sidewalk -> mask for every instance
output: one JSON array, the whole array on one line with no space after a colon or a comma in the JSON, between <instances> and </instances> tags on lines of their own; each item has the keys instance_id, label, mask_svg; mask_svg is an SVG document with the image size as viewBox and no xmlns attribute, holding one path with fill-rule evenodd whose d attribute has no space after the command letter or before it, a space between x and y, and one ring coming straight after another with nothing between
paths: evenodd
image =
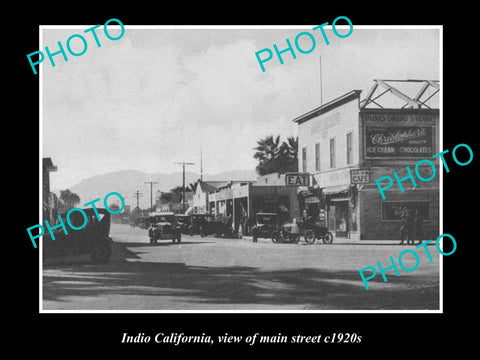
<instances>
[{"instance_id":1,"label":"sidewalk","mask_svg":"<svg viewBox=\"0 0 480 360\"><path fill-rule=\"evenodd\" d=\"M407 244L405 240L403 245L400 245L400 239L396 240L359 240L347 238L339 237L334 237L333 241L331 245L392 245L409 246L413 246ZM244 236L241 238L252 241L252 236ZM322 243L322 240L316 240L315 244ZM415 240L414 246L418 245L418 240ZM427 246L435 245L434 241ZM426 239L421 241L427 241Z\"/></svg>"}]
</instances>

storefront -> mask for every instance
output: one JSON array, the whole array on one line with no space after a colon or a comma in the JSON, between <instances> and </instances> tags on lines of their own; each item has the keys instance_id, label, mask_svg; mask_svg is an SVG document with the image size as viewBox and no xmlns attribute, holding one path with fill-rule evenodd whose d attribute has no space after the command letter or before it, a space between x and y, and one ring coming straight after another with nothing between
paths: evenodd
<instances>
[{"instance_id":1,"label":"storefront","mask_svg":"<svg viewBox=\"0 0 480 360\"><path fill-rule=\"evenodd\" d=\"M315 214L318 222L322 217L330 230L336 237L357 240L389 240L400 239L401 213L409 209L412 213L416 213L422 225L418 234L425 239L436 237L439 231L439 185L438 176L428 182L419 181L414 185L408 180L403 183L404 191L400 190L397 184L386 191L387 199L383 200L374 180L387 175L392 177L395 171L401 179L408 175L406 166L413 170L419 160L432 158L439 151L439 110L426 108L373 109L361 107L360 91L354 90L292 120L298 124L299 168L302 172L310 173L314 180L314 186L303 194L304 199L299 201L301 209ZM422 178L430 178L433 171L429 165L422 166L417 169ZM318 201L307 201L308 197L313 197L314 188L317 193ZM436 166L436 174L440 173L438 158L433 160Z\"/></svg>"},{"instance_id":2,"label":"storefront","mask_svg":"<svg viewBox=\"0 0 480 360\"><path fill-rule=\"evenodd\" d=\"M251 224L255 223L255 214L262 212L278 213L285 221L300 217L296 188L289 188L284 185L278 185L278 182L269 185L261 182L244 182L240 183L230 184L219 188L213 193L209 193L210 207L210 212L220 218L225 219L231 216L233 220L231 225L237 230L240 225Z\"/></svg>"},{"instance_id":3,"label":"storefront","mask_svg":"<svg viewBox=\"0 0 480 360\"><path fill-rule=\"evenodd\" d=\"M397 184L384 193L386 198L382 198L374 181L384 176L392 176L395 171L400 179L408 176L407 165L412 171L419 160L430 159L435 163L437 175L441 172L437 159L432 159L433 155L439 152L439 111L435 109L367 109L361 111L359 115L360 125L362 130L363 154L364 163L370 165L369 169L371 181L365 183L359 193L361 230L361 239L400 239L401 216L402 212L409 210L418 217L418 221L421 225L416 236L420 238L428 239L437 237L439 233L439 177L437 176L428 182L405 180L402 185L405 191L401 191ZM429 178L432 174L432 167L428 166L418 166L417 170L422 178Z\"/></svg>"}]
</instances>

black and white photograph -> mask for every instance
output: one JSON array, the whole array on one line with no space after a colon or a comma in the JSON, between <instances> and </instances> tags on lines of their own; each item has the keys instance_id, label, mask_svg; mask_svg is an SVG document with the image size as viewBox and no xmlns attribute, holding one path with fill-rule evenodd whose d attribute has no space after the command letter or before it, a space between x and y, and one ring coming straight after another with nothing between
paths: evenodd
<instances>
[{"instance_id":1,"label":"black and white photograph","mask_svg":"<svg viewBox=\"0 0 480 360\"><path fill-rule=\"evenodd\" d=\"M441 274L443 251L439 243L456 240L442 237L442 206L442 139L442 26L354 26L349 18L342 15L321 26L130 26L114 18L99 26L44 26L40 28L41 48L48 47L43 61L31 66L40 73L40 137L43 234L40 245L40 312L308 312L438 312L442 310ZM469 148L457 148L458 161L467 162Z\"/></svg>"},{"instance_id":2,"label":"black and white photograph","mask_svg":"<svg viewBox=\"0 0 480 360\"><path fill-rule=\"evenodd\" d=\"M420 4L382 3L334 4L329 10L325 3L238 3L120 4L32 4L22 9L21 31L15 32L5 57L20 91L5 91L8 96L22 99L6 119L7 133L21 138L21 147L13 146L14 179L27 183L5 187L15 206L5 203L4 226L19 236L6 236L4 256L8 261L3 292L11 316L7 319L5 341L18 355L30 348L40 356L61 357L157 358L243 356L251 358L332 356L336 358L384 356L411 357L444 355L445 350L466 351L475 309L475 263L477 158L474 32L469 24L459 24L469 13Z\"/></svg>"}]
</instances>

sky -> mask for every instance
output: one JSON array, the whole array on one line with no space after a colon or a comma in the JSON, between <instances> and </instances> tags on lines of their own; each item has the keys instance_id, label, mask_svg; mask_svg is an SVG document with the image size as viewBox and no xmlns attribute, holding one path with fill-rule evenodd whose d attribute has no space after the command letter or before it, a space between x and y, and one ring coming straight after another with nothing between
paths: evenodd
<instances>
[{"instance_id":1,"label":"sky","mask_svg":"<svg viewBox=\"0 0 480 360\"><path fill-rule=\"evenodd\" d=\"M51 178L51 188L65 189L88 177L118 170L131 169L152 173L169 173L182 170L175 162L196 162L188 171L200 172L200 149L202 149L204 175L234 170L254 170L256 162L252 157L257 140L267 135L296 136L296 125L292 120L326 102L354 89L362 90L363 97L373 83L373 79L440 79L440 30L428 28L369 29L355 26L351 35L345 38L336 37L330 28L326 28L328 46L319 33L311 30L315 24L301 27L227 28L223 27L149 28L130 27L126 24L124 36L115 41L109 40L100 28L96 31L102 47L97 47L93 38L85 34L88 48L82 56L74 57L67 52L68 62L59 55L54 57L57 66L52 67L46 58L40 69L41 85L41 157L51 157L58 170ZM265 63L266 72L262 72L254 52L277 45L285 49L287 37L293 44L296 36L303 31L311 32L316 38L316 48L309 54L297 53L296 59L285 53L283 66L276 57ZM58 50L58 40L64 44L69 37L91 27L87 25L73 28L47 27L43 29L41 49L48 45L52 52ZM72 50L80 52L83 47L78 39L71 41ZM121 30L108 26L113 37L118 36ZM306 39L301 45L307 49L309 45ZM322 73L320 87L320 56ZM339 27L340 34L348 31Z\"/></svg>"}]
</instances>

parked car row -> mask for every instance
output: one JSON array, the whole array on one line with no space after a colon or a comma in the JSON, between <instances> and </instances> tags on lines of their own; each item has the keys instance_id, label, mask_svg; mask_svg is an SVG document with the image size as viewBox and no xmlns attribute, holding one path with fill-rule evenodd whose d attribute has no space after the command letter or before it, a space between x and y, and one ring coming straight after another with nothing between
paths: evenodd
<instances>
[{"instance_id":1,"label":"parked car row","mask_svg":"<svg viewBox=\"0 0 480 360\"><path fill-rule=\"evenodd\" d=\"M251 229L253 242L257 242L257 238L271 238L273 243L291 242L298 243L302 236L307 244L313 244L317 240L321 240L326 244L331 244L333 241L333 234L328 231L327 227L318 226L314 221L299 221L282 223L276 213L256 213L256 223Z\"/></svg>"},{"instance_id":2,"label":"parked car row","mask_svg":"<svg viewBox=\"0 0 480 360\"><path fill-rule=\"evenodd\" d=\"M203 237L212 235L216 237L231 238L237 238L241 237L232 229L232 218L228 216L226 220L220 220L209 214L202 214L182 215L171 213L154 213L147 217L140 217L133 220L131 226L137 226L148 231L149 238L151 244L156 244L158 240L171 239L173 243L181 243L182 234L191 236L198 235ZM279 216L275 213L257 213L255 218L256 222L251 231L253 242L257 242L259 238L270 238L274 243L289 242L299 243L302 236L307 244L313 244L317 240L322 240L324 244L329 244L333 242L333 234L325 227L320 226L311 221L301 221L290 223L281 221Z\"/></svg>"},{"instance_id":3,"label":"parked car row","mask_svg":"<svg viewBox=\"0 0 480 360\"><path fill-rule=\"evenodd\" d=\"M207 236L212 235L219 237L237 238L238 236L231 227L232 223L231 217L224 221L216 219L211 214L199 214L185 215L170 213L153 213L148 217L139 217L132 219L131 226L147 230L151 244L156 244L158 240L171 239L173 243L181 243L182 234Z\"/></svg>"},{"instance_id":4,"label":"parked car row","mask_svg":"<svg viewBox=\"0 0 480 360\"><path fill-rule=\"evenodd\" d=\"M85 227L80 230L70 232L66 234L61 227L53 227L54 239L49 231L43 237L43 253L45 257L61 255L89 254L93 263L104 263L111 258L113 240L109 237L111 218L110 213L104 209L97 208L98 215L91 209L84 209L87 219ZM219 237L239 238L238 234L233 231L231 216L224 221L219 220L208 214L179 215L172 213L154 213L147 217L140 217L132 220L131 226L136 226L148 230L148 234L151 244L157 244L158 240L170 239L174 243L181 243L183 234L206 236L211 235ZM251 230L253 241L257 242L258 238L271 238L274 243L287 242L298 243L302 236L308 244L312 244L318 239L329 245L333 240L333 236L326 228L307 221L291 223L282 223L276 213L257 213L256 218L256 223ZM86 220L77 212L72 214L69 220L73 226L78 227ZM67 222L66 215L61 215L63 223Z\"/></svg>"}]
</instances>

